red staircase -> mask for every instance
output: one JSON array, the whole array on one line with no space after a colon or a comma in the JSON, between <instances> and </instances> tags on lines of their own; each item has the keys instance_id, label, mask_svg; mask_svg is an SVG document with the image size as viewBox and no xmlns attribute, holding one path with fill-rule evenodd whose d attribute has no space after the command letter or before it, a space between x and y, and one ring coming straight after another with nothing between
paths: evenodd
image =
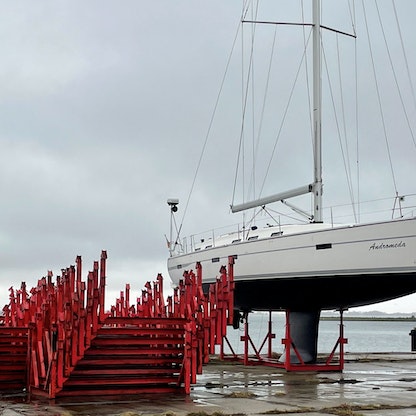
<instances>
[{"instance_id":1,"label":"red staircase","mask_svg":"<svg viewBox=\"0 0 416 416\"><path fill-rule=\"evenodd\" d=\"M28 341L28 327L8 327L0 326L0 391L13 390L21 390L26 388L27 382Z\"/></svg>"},{"instance_id":2,"label":"red staircase","mask_svg":"<svg viewBox=\"0 0 416 416\"><path fill-rule=\"evenodd\" d=\"M3 310L3 320L0 324L0 330L11 331L20 330L20 339L10 338L4 341L4 351L14 351L27 359L17 362L3 375L6 382L12 380L12 372L19 383L15 386L25 385L30 393L51 398L68 396L119 395L155 392L179 391L189 394L197 375L202 373L202 366L209 361L209 354L215 353L215 345L221 345L225 336L227 324L233 324L233 269L234 259L230 256L228 267L222 267L217 282L210 287L209 293L204 294L202 290L202 272L200 264L196 264L196 274L192 271L186 272L179 286L165 303L163 295L163 280L160 274L152 285L149 281L134 304L130 304L130 287L126 284L126 289L107 313L104 307L107 253L103 250L100 262L95 261L86 283L82 281L82 264L80 256L76 257L76 265L62 270L62 274L53 283L52 272L38 281L38 285L27 294L24 282L16 295L11 289L10 302ZM6 352L8 359L12 356Z\"/></svg>"},{"instance_id":3,"label":"red staircase","mask_svg":"<svg viewBox=\"0 0 416 416\"><path fill-rule=\"evenodd\" d=\"M128 318L107 318L104 325L100 328L84 356L79 360L59 393L59 397L77 395L101 395L105 394L120 395L156 392L169 392L183 390L181 375L185 351L185 332L186 320L178 318Z\"/></svg>"}]
</instances>

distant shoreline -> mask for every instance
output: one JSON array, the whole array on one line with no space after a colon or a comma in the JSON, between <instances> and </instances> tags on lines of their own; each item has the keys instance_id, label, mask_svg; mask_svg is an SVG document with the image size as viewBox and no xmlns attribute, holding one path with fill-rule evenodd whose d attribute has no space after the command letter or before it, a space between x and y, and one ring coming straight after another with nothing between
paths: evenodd
<instances>
[{"instance_id":1,"label":"distant shoreline","mask_svg":"<svg viewBox=\"0 0 416 416\"><path fill-rule=\"evenodd\" d=\"M344 316L342 321L393 321L412 322L416 322L416 318L415 316L407 317L368 317L348 316ZM320 320L325 321L339 321L340 319L339 317L333 316L321 316Z\"/></svg>"}]
</instances>

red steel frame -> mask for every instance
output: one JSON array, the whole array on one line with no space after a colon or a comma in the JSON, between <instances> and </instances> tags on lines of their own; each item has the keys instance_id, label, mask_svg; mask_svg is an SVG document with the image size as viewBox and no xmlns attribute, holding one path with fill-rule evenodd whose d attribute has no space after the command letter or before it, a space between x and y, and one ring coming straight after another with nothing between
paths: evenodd
<instances>
[{"instance_id":1,"label":"red steel frame","mask_svg":"<svg viewBox=\"0 0 416 416\"><path fill-rule=\"evenodd\" d=\"M221 347L221 358L241 361L246 365L262 365L271 366L284 369L291 372L300 371L343 371L344 367L344 346L348 341L344 336L343 311L340 310L339 336L331 352L323 361L314 363L305 363L302 358L291 336L289 319L290 311L286 310L285 338L282 339L282 343L285 347L284 351L285 357L284 363L273 358L272 345L272 339L276 338L272 331L272 312L269 311L268 331L260 347L257 349L252 340L249 333L248 313L245 317L244 324L244 334L240 339L244 344L244 352L242 357L235 353L235 352L226 336L224 340L231 352L231 355L225 354L224 342ZM291 360L291 349L295 352L298 362L294 364ZM266 356L261 354L261 352L267 341L268 350ZM251 346L254 352L254 356L249 354L249 346ZM336 359L336 353L338 349L338 359Z\"/></svg>"},{"instance_id":2,"label":"red steel frame","mask_svg":"<svg viewBox=\"0 0 416 416\"><path fill-rule=\"evenodd\" d=\"M29 329L28 344L29 357L27 361L28 381L28 391L52 398L57 397L79 361L90 347L100 328L107 325L114 327L130 325L131 319L144 318L160 320L166 318L178 318L185 320L183 364L178 386L183 386L185 393L190 394L191 384L195 384L197 374L202 374L202 365L209 361L209 354L215 353L215 345L221 345L226 334L227 326L233 323L233 292L234 288L233 273L234 257L229 257L227 267L223 266L216 281L210 288L208 294L204 294L202 288L202 271L200 263L196 264L196 275L192 270L184 273L183 279L165 304L163 293L163 279L160 274L152 285L149 281L134 305L130 305L130 285L126 284L126 291L120 293L120 297L107 313L104 306L105 293L107 252L102 250L100 262L93 262L93 270L88 273L86 284L82 279L82 263L80 255L76 259L76 265L62 270L62 275L57 277L56 282L52 282L53 272L48 272L28 294L24 282L19 291L10 290L10 304L3 309L2 326L9 327L25 327Z\"/></svg>"}]
</instances>

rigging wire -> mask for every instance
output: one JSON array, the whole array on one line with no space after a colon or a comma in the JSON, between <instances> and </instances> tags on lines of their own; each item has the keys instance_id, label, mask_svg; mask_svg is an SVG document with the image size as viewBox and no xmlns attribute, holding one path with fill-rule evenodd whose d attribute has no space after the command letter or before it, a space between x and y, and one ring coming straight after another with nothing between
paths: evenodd
<instances>
[{"instance_id":1,"label":"rigging wire","mask_svg":"<svg viewBox=\"0 0 416 416\"><path fill-rule=\"evenodd\" d=\"M237 26L237 30L235 34L229 55L227 61L225 70L223 75L218 93L216 99L211 117L205 137L205 138L200 155L194 175L190 190L187 199L185 207L177 234L175 245L178 242L185 217L190 201L196 181L205 151L213 124L225 82L231 62L236 43L237 42L240 29L240 22ZM241 16L240 21L243 20Z\"/></svg>"},{"instance_id":2,"label":"rigging wire","mask_svg":"<svg viewBox=\"0 0 416 416\"><path fill-rule=\"evenodd\" d=\"M379 86L376 69L375 68L374 56L370 36L366 9L364 4L364 0L361 1L362 5L365 25L369 47L370 56L375 85L377 96L381 120L384 136L389 162L392 178L394 189L397 196L398 193L396 180L392 160L390 148L390 144L389 144L384 115Z\"/></svg>"},{"instance_id":3,"label":"rigging wire","mask_svg":"<svg viewBox=\"0 0 416 416\"><path fill-rule=\"evenodd\" d=\"M397 77L395 69L388 45L384 29L382 22L378 5L376 2L376 7L379 21L382 29L384 43L385 43L388 56L391 68L397 89L400 100L404 113L405 117L414 145L416 146L415 136L414 135L406 108L401 91ZM412 94L413 94L413 99L415 99L414 93L413 86L411 82L410 74L408 74L410 82ZM403 50L404 58L407 65L407 60L405 51ZM399 25L396 19L396 23L400 31ZM404 46L402 43L402 48ZM397 19L397 13L396 16ZM393 5L394 7L394 2ZM401 33L400 36L401 38Z\"/></svg>"},{"instance_id":4,"label":"rigging wire","mask_svg":"<svg viewBox=\"0 0 416 416\"><path fill-rule=\"evenodd\" d=\"M343 135L341 132L340 123L337 114L333 91L328 64L325 53L325 49L322 44L322 48L331 100L334 112L335 123L336 125L342 158L346 175L347 184L350 197L354 220L356 222L358 222L354 192L351 167L347 124L345 114L345 104L343 83L343 79L339 41L339 35L341 32L336 32L336 52L338 71L338 81L340 96L340 100L342 123L342 127ZM356 41L354 44L355 57L354 55L355 77L355 107L356 111L355 115L356 127L356 135L358 141L358 103L357 96L358 96L357 75L357 54ZM352 28L352 35L348 35L356 39L357 36L355 20L355 3L348 1L349 14ZM357 156L357 170L358 168L358 154ZM357 150L358 152L358 142L357 140ZM342 144L344 139L345 145ZM357 179L359 176L357 172Z\"/></svg>"},{"instance_id":5,"label":"rigging wire","mask_svg":"<svg viewBox=\"0 0 416 416\"><path fill-rule=\"evenodd\" d=\"M237 180L240 162L242 159L243 181L245 176L244 169L245 164L244 161L244 131L246 111L248 98L248 88L251 74L253 59L252 61L253 47L251 50L249 61L249 65L247 74L247 78L244 87L244 65L242 65L242 91L246 91L242 98L242 117L240 129L239 145L238 147L236 165L234 180L232 198L232 204L234 204L235 196L236 192ZM243 17L241 20L241 26L243 27L244 15L245 17L250 7L247 7L246 11L243 13ZM242 49L244 49L243 46L244 36L242 36ZM243 191L245 187L243 183ZM243 33L243 29L241 30Z\"/></svg>"},{"instance_id":6,"label":"rigging wire","mask_svg":"<svg viewBox=\"0 0 416 416\"><path fill-rule=\"evenodd\" d=\"M355 121L356 149L356 166L357 188L357 222L360 223L361 219L361 207L360 201L361 197L360 186L360 151L359 142L360 138L359 129L359 111L358 88L358 76L356 74L354 88L355 92ZM351 8L349 1L350 16L354 35L357 40L357 22L355 1L353 0ZM354 73L358 74L358 53L357 42L354 42Z\"/></svg>"},{"instance_id":7,"label":"rigging wire","mask_svg":"<svg viewBox=\"0 0 416 416\"><path fill-rule=\"evenodd\" d=\"M277 35L277 22L274 35L268 68L262 107L260 114L260 119L256 145L253 148L253 163L252 167L251 180L248 187L248 194L253 193L256 198L255 170L263 121L267 98L267 95L275 48ZM260 190L259 195L262 194L271 166L289 109L299 77L300 71L304 61L307 62L307 47L311 35L311 31L307 38L303 28L304 38L304 51L295 77L292 86L289 97L283 116L268 163L267 167ZM243 182L245 175L244 168L245 164L244 159L244 125L246 118L249 84L249 78L253 79L253 49L250 50L250 58L246 84L244 88L245 93L242 106L243 108L242 126L240 132L240 141L237 159L232 200L234 204L238 172L240 168L240 164L242 164L242 168ZM302 27L305 27L304 11L303 0L301 0L302 10ZM311 122L311 138L313 130L312 121ZM250 22L255 25L255 18ZM243 183L243 193L245 192L245 186ZM255 46L252 39L251 47ZM251 85L253 89L254 80ZM254 97L254 91L251 96ZM308 101L310 104L310 95ZM311 119L311 111L309 115ZM243 200L245 199L244 193Z\"/></svg>"},{"instance_id":8,"label":"rigging wire","mask_svg":"<svg viewBox=\"0 0 416 416\"><path fill-rule=\"evenodd\" d=\"M306 80L308 86L309 84L307 57L307 46L309 41L306 36L305 28L304 7L304 1L301 0L302 21L304 44L304 52L297 71L283 116L274 144L260 190L259 195L262 194L271 166L277 147L285 121L299 77L300 69L303 64L303 60L305 60ZM267 88L269 84L276 37L276 29L275 31L267 75L266 87L266 91L263 97L263 103L260 115L260 120L256 144L253 148L253 171L251 175L251 181L248 188L248 194L255 193L256 186L255 181L255 166L259 148L259 144L263 123L263 119L264 111L267 99ZM246 111L247 107L249 78L251 77L252 81L251 87L253 88L254 80L254 72L252 59L253 55L253 51L251 48L250 57L250 61L249 74L246 79L247 79L243 104L243 115L242 119L243 125L246 118ZM339 134L344 163L346 167L348 186L354 212L354 217L356 218L353 189L351 181L351 168L347 161L350 157L346 157L342 145L341 134ZM233 202L234 202L237 178L240 163L243 163L243 171L245 165L244 158L244 145L242 142L244 134L244 127L241 127L240 144L234 183ZM311 140L313 140L313 123L311 119L311 111L309 111L311 134ZM307 88L309 109L311 104L310 93L310 88ZM353 7L349 4L350 17L355 11L355 6ZM353 38L357 37L353 18ZM347 138L345 139L347 146L347 156L349 152ZM344 118L344 132L346 131L345 122L345 115ZM254 42L252 37L251 47L253 48ZM255 18L250 22L255 24ZM241 154L243 154L243 159L241 162ZM254 110L252 119L254 121ZM254 91L251 96L254 97ZM252 109L255 107L253 103ZM243 200L245 199L243 194ZM244 193L245 185L243 191Z\"/></svg>"},{"instance_id":9,"label":"rigging wire","mask_svg":"<svg viewBox=\"0 0 416 416\"><path fill-rule=\"evenodd\" d=\"M260 191L259 195L261 195L264 188L267 177L270 170L273 158L276 151L278 142L280 138L284 123L288 114L289 108L292 100L303 62L305 60L306 52L306 47L305 47L295 76L289 96L283 115L281 122L279 126L272 151L269 160ZM310 37L312 32L311 30L309 36L306 43L309 43Z\"/></svg>"},{"instance_id":10,"label":"rigging wire","mask_svg":"<svg viewBox=\"0 0 416 416\"><path fill-rule=\"evenodd\" d=\"M296 216L296 217L284 212L281 212L275 209L271 209L270 206L267 210L264 208L263 208L266 213L272 218L274 219L271 213L274 213L279 215L279 217L282 216L294 222L295 224L295 222L303 224L309 222L302 219L298 216ZM279 220L278 224L281 225Z\"/></svg>"},{"instance_id":11,"label":"rigging wire","mask_svg":"<svg viewBox=\"0 0 416 416\"><path fill-rule=\"evenodd\" d=\"M213 112L211 117L193 179L191 187L186 203L179 229L176 226L179 237L199 171L211 131L231 61L242 23L249 10L249 3L255 0L244 0L244 3L239 24L232 45L224 73L216 99ZM237 183L238 169L242 154L244 159L244 147L243 143L244 129L244 123L246 115L248 95L249 78L254 79L254 73L253 50L256 24L254 24L252 34L249 71L246 80L246 93L242 101L242 121L240 133L240 141L238 149L235 177L233 189L232 199L234 203ZM306 38L304 29L304 50L283 115L275 140L272 152L260 190L259 195L263 191L265 184L283 127L299 76L300 71L304 58L307 72L307 59L306 50L311 34ZM398 198L398 193L391 155L390 148L381 100L379 85L376 72L367 19L366 9L362 0L362 4L372 65L385 140L395 191ZM260 115L260 121L257 133L257 142L254 141L255 134L254 109L253 103L253 171L249 190L255 192L256 180L254 169L259 149L259 139L261 134L264 114L267 98L267 92L274 53L275 49L276 31L275 32L267 76L266 91L263 97L263 103ZM416 107L416 99L401 32L397 23L403 53L410 82L413 100ZM360 198L360 189L358 131L358 102L356 106L357 142L357 186L358 202ZM354 207L354 197L351 184L351 170L348 165L348 184ZM353 21L354 34L356 33L355 18L355 4L353 0L353 5L350 9L350 15L354 16ZM414 145L416 146L416 141L412 131L407 113L405 112L407 121L411 132ZM382 22L379 13L379 19L386 45L387 45ZM398 22L397 11L393 0L392 1L396 20ZM357 48L355 48L355 65L357 69ZM358 81L356 80L355 89L358 97ZM403 98L398 87L403 109L404 107ZM301 0L303 21L304 21L303 6L303 0ZM256 17L259 5L257 0L256 7ZM394 67L389 53L390 64ZM398 88L396 76L393 68L395 80ZM242 81L244 86L244 75ZM345 129L345 118L344 120L344 131ZM254 97L254 91L251 96ZM307 90L309 95L309 87ZM337 128L339 128L337 120ZM358 219L360 215L358 211ZM378 14L378 8L376 4Z\"/></svg>"},{"instance_id":12,"label":"rigging wire","mask_svg":"<svg viewBox=\"0 0 416 416\"><path fill-rule=\"evenodd\" d=\"M375 3L377 13L383 36L383 38L386 48L390 64L397 90L400 100L407 124L414 144L416 146L415 138L413 132L408 115L401 91L398 81L395 69L388 45L385 32L380 13L379 8L376 2ZM392 211L392 218L394 217L394 213L396 208L396 203L398 206L400 217L403 217L401 203L402 199L396 188L396 195Z\"/></svg>"},{"instance_id":13,"label":"rigging wire","mask_svg":"<svg viewBox=\"0 0 416 416\"><path fill-rule=\"evenodd\" d=\"M331 100L334 113L334 118L337 130L343 162L347 178L347 182L353 209L355 221L356 217L354 206L354 198L351 180L351 171L350 166L348 162L349 158L348 153L349 155L346 130L345 123L345 112L343 98L342 77L340 67L340 61L338 43L338 34L337 36L337 48L338 56L337 54L339 71L338 73L341 95L341 102L343 123L345 146L343 145L342 140L342 136L340 127L340 123L337 115L333 89L332 84L330 77L325 53L323 48L323 54L330 93Z\"/></svg>"},{"instance_id":14,"label":"rigging wire","mask_svg":"<svg viewBox=\"0 0 416 416\"><path fill-rule=\"evenodd\" d=\"M344 162L347 174L348 187L352 204L355 222L357 222L357 217L355 209L354 199L354 195L352 183L352 177L350 161L348 141L348 132L346 124L345 110L343 88L343 84L342 82L343 78L340 60L339 37L338 33L336 36L337 50L338 70L338 74L339 88L341 97L342 115L343 135L345 142L346 155L346 159ZM342 149L341 135L339 136L341 148Z\"/></svg>"},{"instance_id":15,"label":"rigging wire","mask_svg":"<svg viewBox=\"0 0 416 416\"><path fill-rule=\"evenodd\" d=\"M269 61L266 81L264 91L262 106L260 114L259 128L258 128L256 144L253 152L254 156L253 170L255 170L258 156L260 140L261 136L265 111L269 88L269 84L270 80L276 42L277 32L277 24L275 27L271 50ZM252 181L249 185L248 190L249 195L252 192L255 197L255 193L256 195L255 188L255 175L253 172Z\"/></svg>"},{"instance_id":16,"label":"rigging wire","mask_svg":"<svg viewBox=\"0 0 416 416\"><path fill-rule=\"evenodd\" d=\"M416 107L416 98L415 91L412 80L411 74L409 69L409 65L406 52L402 35L398 18L398 16L394 0L392 0L392 6L393 6L396 23L396 26L398 31L401 44L401 47L403 56L405 63L410 89L412 96L415 109ZM413 135L412 133L412 135L413 141L416 147L415 139Z\"/></svg>"}]
</instances>

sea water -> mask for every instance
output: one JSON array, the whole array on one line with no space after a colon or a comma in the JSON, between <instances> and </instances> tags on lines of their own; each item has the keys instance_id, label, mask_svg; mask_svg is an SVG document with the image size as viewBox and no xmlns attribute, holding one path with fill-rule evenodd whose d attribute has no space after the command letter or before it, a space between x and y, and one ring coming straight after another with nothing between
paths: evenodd
<instances>
[{"instance_id":1,"label":"sea water","mask_svg":"<svg viewBox=\"0 0 416 416\"><path fill-rule=\"evenodd\" d=\"M385 352L411 352L411 340L410 331L416 327L416 322L399 320L390 321L372 320L344 320L344 338L348 338L348 342L344 347L345 352L356 353ZM339 336L340 320L321 320L319 324L318 343L318 353L330 353L333 349ZM256 349L259 350L267 334L269 313L250 313L248 320L249 335ZM272 313L272 333L276 335L272 342L272 351L278 353L282 353L284 348L281 341L285 334L285 315L281 313ZM235 353L240 354L244 352L244 345L240 337L244 335L244 325L240 324L240 329L227 328L227 339L230 343ZM267 353L267 341L260 353ZM225 352L231 352L227 345ZM254 351L250 345L250 352Z\"/></svg>"}]
</instances>

